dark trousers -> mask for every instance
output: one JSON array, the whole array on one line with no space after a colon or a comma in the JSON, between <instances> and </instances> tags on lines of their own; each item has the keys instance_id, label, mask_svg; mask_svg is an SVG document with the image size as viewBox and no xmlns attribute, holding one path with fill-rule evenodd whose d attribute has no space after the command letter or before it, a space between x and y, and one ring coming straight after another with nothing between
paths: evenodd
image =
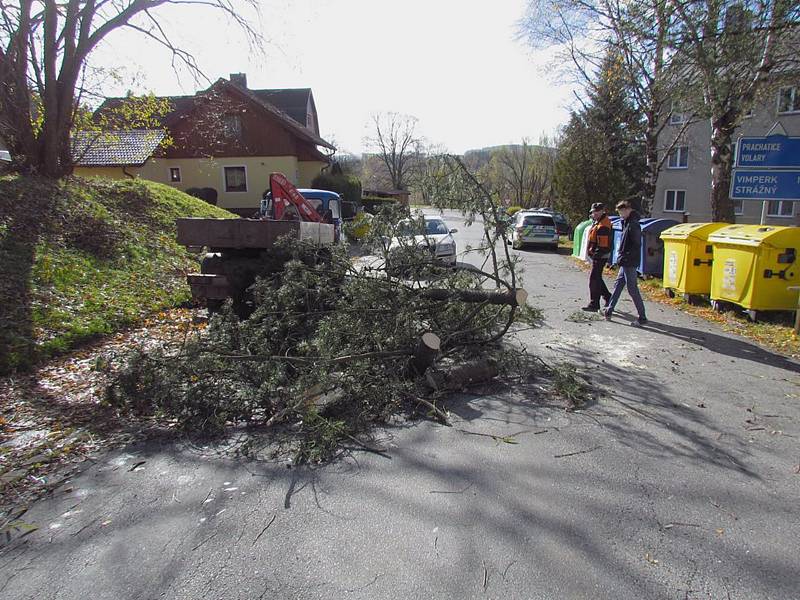
<instances>
[{"instance_id":1,"label":"dark trousers","mask_svg":"<svg viewBox=\"0 0 800 600\"><path fill-rule=\"evenodd\" d=\"M590 305L599 308L601 296L606 301L610 300L611 294L603 278L603 270L606 264L606 258L593 258L589 279Z\"/></svg>"}]
</instances>

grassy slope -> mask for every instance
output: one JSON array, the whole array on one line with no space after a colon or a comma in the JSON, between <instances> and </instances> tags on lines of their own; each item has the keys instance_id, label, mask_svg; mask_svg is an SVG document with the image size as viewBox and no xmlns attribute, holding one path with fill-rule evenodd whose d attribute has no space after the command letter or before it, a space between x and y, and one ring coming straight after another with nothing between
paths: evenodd
<instances>
[{"instance_id":1,"label":"grassy slope","mask_svg":"<svg viewBox=\"0 0 800 600\"><path fill-rule=\"evenodd\" d=\"M230 218L231 214L166 186L139 180L122 181L70 179L58 182L12 176L0 178L0 373L32 365L39 359L66 351L87 340L138 322L152 312L185 301L189 296L184 273L197 267L195 258L175 242L175 217L198 216Z\"/></svg>"}]
</instances>

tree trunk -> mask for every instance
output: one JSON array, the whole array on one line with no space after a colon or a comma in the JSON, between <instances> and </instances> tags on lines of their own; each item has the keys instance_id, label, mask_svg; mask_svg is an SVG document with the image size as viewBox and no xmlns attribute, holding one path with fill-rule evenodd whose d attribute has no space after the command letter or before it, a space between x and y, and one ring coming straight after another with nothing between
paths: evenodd
<instances>
[{"instance_id":1,"label":"tree trunk","mask_svg":"<svg viewBox=\"0 0 800 600\"><path fill-rule=\"evenodd\" d=\"M659 174L658 139L658 125L659 111L653 107L646 113L647 122L645 136L646 172L642 190L642 210L643 216L650 216L655 200L656 187Z\"/></svg>"},{"instance_id":2,"label":"tree trunk","mask_svg":"<svg viewBox=\"0 0 800 600\"><path fill-rule=\"evenodd\" d=\"M499 372L497 363L493 358L476 360L444 370L429 369L426 374L426 383L432 389L438 391L450 391L462 389L472 384L487 381L497 376Z\"/></svg>"},{"instance_id":3,"label":"tree trunk","mask_svg":"<svg viewBox=\"0 0 800 600\"><path fill-rule=\"evenodd\" d=\"M481 290L424 288L417 292L424 298L436 301L458 301L468 303L480 303L484 302L494 305L523 306L527 299L528 294L524 289L518 289L504 292L488 290Z\"/></svg>"},{"instance_id":4,"label":"tree trunk","mask_svg":"<svg viewBox=\"0 0 800 600\"><path fill-rule=\"evenodd\" d=\"M422 375L434 362L441 348L441 340L436 334L429 332L425 332L420 338L414 352L414 356L410 362L410 367L413 373L417 375Z\"/></svg>"},{"instance_id":5,"label":"tree trunk","mask_svg":"<svg viewBox=\"0 0 800 600\"><path fill-rule=\"evenodd\" d=\"M735 219L733 203L729 196L731 179L732 159L731 145L733 130L730 119L725 116L712 119L711 152L711 197L712 219L715 222L735 223Z\"/></svg>"}]
</instances>

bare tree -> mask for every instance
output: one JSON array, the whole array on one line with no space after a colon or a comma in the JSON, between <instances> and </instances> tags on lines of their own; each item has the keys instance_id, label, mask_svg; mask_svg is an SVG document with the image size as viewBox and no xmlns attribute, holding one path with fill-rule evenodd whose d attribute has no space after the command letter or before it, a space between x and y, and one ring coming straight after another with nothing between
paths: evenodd
<instances>
[{"instance_id":1,"label":"bare tree","mask_svg":"<svg viewBox=\"0 0 800 600\"><path fill-rule=\"evenodd\" d=\"M391 112L373 115L372 119L375 127L375 133L373 137L369 137L367 141L377 152L388 172L393 188L399 190L405 190L408 184L407 180L417 155L417 151L420 140L416 135L415 131L418 121L417 117Z\"/></svg>"},{"instance_id":2,"label":"bare tree","mask_svg":"<svg viewBox=\"0 0 800 600\"><path fill-rule=\"evenodd\" d=\"M668 120L672 90L669 80L664 77L664 71L668 67L670 34L673 22L669 0L645 0L639 3L626 0L530 0L527 15L521 24L523 33L533 46L545 46L558 48L556 63L589 91L592 87L609 51L620 57L627 88L636 111L644 117L643 142L647 168L642 187L642 208L648 213L654 197L658 176L675 141L668 147L659 148L659 137Z\"/></svg>"},{"instance_id":3,"label":"bare tree","mask_svg":"<svg viewBox=\"0 0 800 600\"><path fill-rule=\"evenodd\" d=\"M798 48L800 41L800 4L794 0L670 0L677 22L674 43L673 75L688 92L684 101L709 121L711 126L710 150L711 154L711 205L713 221L734 222L734 207L729 195L732 164L732 145L734 131L752 108L759 94L766 91L788 73L796 73L800 63Z\"/></svg>"},{"instance_id":4,"label":"bare tree","mask_svg":"<svg viewBox=\"0 0 800 600\"><path fill-rule=\"evenodd\" d=\"M522 144L505 146L494 153L487 168L487 176L492 182L495 189L505 198L510 198L514 205L526 207L539 206L551 206L553 199L552 189L553 173L556 153L554 148L549 147L548 138L542 138L539 145L531 145L527 139L522 139Z\"/></svg>"},{"instance_id":5,"label":"bare tree","mask_svg":"<svg viewBox=\"0 0 800 600\"><path fill-rule=\"evenodd\" d=\"M627 0L531 0L528 18L523 23L523 29L533 43L561 47L572 67L571 71L583 82L589 82L600 63L600 49L610 45L623 57L632 96L646 119L645 146L648 168L643 203L646 207L652 200L658 173L685 129L698 119L709 119L712 130L710 142L712 166L711 208L714 220L733 220L733 206L728 196L731 168L731 143L733 131L752 107L757 95L780 78L777 74L796 71L798 64L798 24L800 5L796 0L647 0L640 3ZM690 115L679 132L659 147L660 134L667 123L675 99L682 103L681 111Z\"/></svg>"},{"instance_id":6,"label":"bare tree","mask_svg":"<svg viewBox=\"0 0 800 600\"><path fill-rule=\"evenodd\" d=\"M59 177L72 171L70 136L85 84L86 69L93 49L122 28L132 29L170 50L174 67L181 65L197 76L203 75L191 52L175 45L166 29L158 20L157 9L164 5L183 6L196 10L204 7L223 13L244 32L252 46L260 47L261 37L241 11L246 7L258 13L258 0L91 0L0 0L0 125L7 143L23 169L52 177Z\"/></svg>"}]
</instances>

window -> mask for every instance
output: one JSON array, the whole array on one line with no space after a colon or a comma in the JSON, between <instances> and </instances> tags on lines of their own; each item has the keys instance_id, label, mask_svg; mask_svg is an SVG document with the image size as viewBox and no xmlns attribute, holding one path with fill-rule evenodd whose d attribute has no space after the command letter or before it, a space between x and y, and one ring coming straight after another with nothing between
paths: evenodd
<instances>
[{"instance_id":1,"label":"window","mask_svg":"<svg viewBox=\"0 0 800 600\"><path fill-rule=\"evenodd\" d=\"M792 217L794 213L794 202L785 200L773 200L768 202L767 215L773 217Z\"/></svg>"},{"instance_id":2,"label":"window","mask_svg":"<svg viewBox=\"0 0 800 600\"><path fill-rule=\"evenodd\" d=\"M435 220L431 219L425 221L426 229L426 234L431 235L447 234L449 230L443 221L439 220Z\"/></svg>"},{"instance_id":3,"label":"window","mask_svg":"<svg viewBox=\"0 0 800 600\"><path fill-rule=\"evenodd\" d=\"M246 168L243 166L233 166L231 167L224 167L225 192L247 192L247 187Z\"/></svg>"},{"instance_id":4,"label":"window","mask_svg":"<svg viewBox=\"0 0 800 600\"><path fill-rule=\"evenodd\" d=\"M685 123L687 119L686 114L680 111L680 105L677 101L673 101L671 105L670 111L669 122L671 124L681 124Z\"/></svg>"},{"instance_id":5,"label":"window","mask_svg":"<svg viewBox=\"0 0 800 600\"><path fill-rule=\"evenodd\" d=\"M231 114L227 115L224 115L222 119L222 128L225 136L231 138L240 138L242 131L242 125L240 116Z\"/></svg>"},{"instance_id":6,"label":"window","mask_svg":"<svg viewBox=\"0 0 800 600\"><path fill-rule=\"evenodd\" d=\"M686 192L683 190L667 190L665 193L665 203L664 212L685 212L685 198Z\"/></svg>"},{"instance_id":7,"label":"window","mask_svg":"<svg viewBox=\"0 0 800 600\"><path fill-rule=\"evenodd\" d=\"M778 96L778 114L787 113L800 112L800 95L797 87L784 87L780 89Z\"/></svg>"},{"instance_id":8,"label":"window","mask_svg":"<svg viewBox=\"0 0 800 600\"><path fill-rule=\"evenodd\" d=\"M532 215L530 216L525 216L521 226L525 227L528 226L546 226L555 227L555 223L554 219L550 216L544 215Z\"/></svg>"},{"instance_id":9,"label":"window","mask_svg":"<svg viewBox=\"0 0 800 600\"><path fill-rule=\"evenodd\" d=\"M739 199L734 199L733 202L734 210L734 214L737 215L743 215L744 213L743 207L744 205L743 200Z\"/></svg>"},{"instance_id":10,"label":"window","mask_svg":"<svg viewBox=\"0 0 800 600\"><path fill-rule=\"evenodd\" d=\"M673 169L688 168L688 160L689 146L680 146L673 149L668 158L668 168Z\"/></svg>"},{"instance_id":11,"label":"window","mask_svg":"<svg viewBox=\"0 0 800 600\"><path fill-rule=\"evenodd\" d=\"M171 167L169 170L169 174L170 182L176 183L181 181L181 171L179 167Z\"/></svg>"}]
</instances>

